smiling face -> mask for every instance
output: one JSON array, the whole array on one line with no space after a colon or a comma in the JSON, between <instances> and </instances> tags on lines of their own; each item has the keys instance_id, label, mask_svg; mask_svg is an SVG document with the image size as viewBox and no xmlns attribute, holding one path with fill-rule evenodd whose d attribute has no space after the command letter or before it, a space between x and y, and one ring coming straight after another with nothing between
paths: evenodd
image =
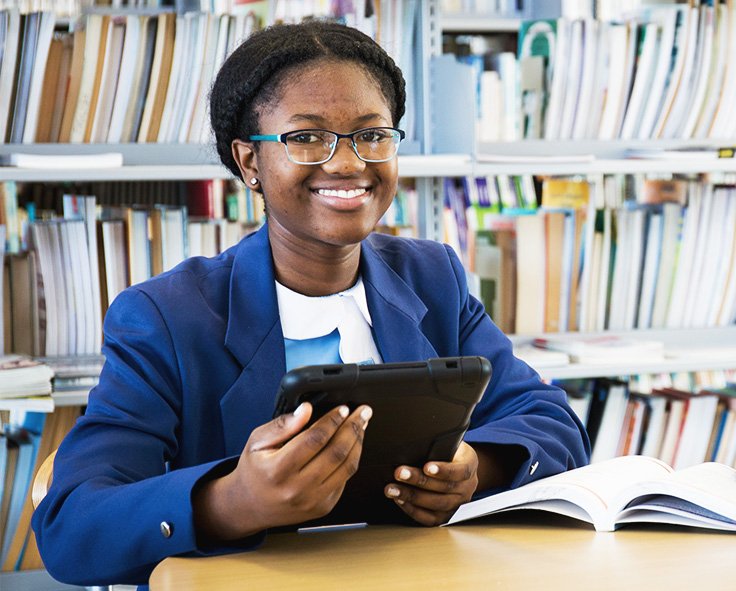
<instances>
[{"instance_id":1,"label":"smiling face","mask_svg":"<svg viewBox=\"0 0 736 591\"><path fill-rule=\"evenodd\" d=\"M370 233L393 199L397 188L397 159L381 163L366 163L358 158L347 138L339 139L333 158L321 165L303 165L292 163L288 158L284 144L276 142L261 142L256 153L252 143L236 141L233 147L234 156L247 182L254 177L258 179L268 210L269 235L274 253L282 247L314 253L326 253L354 248ZM375 79L356 63L347 61L322 60L302 66L280 84L276 100L261 108L259 119L259 134L279 134L302 129L324 129L340 133L349 133L366 127L395 125L389 106Z\"/></svg>"}]
</instances>

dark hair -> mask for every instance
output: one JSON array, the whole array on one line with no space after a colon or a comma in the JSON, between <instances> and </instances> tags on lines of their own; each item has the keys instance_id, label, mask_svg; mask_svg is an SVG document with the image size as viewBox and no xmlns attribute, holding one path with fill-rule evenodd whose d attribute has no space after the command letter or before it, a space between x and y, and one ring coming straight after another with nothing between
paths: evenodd
<instances>
[{"instance_id":1,"label":"dark hair","mask_svg":"<svg viewBox=\"0 0 736 591\"><path fill-rule=\"evenodd\" d=\"M405 82L401 72L392 59L373 39L356 29L333 22L310 20L300 24L274 25L255 33L241 44L227 59L218 73L210 94L210 119L215 136L218 153L222 162L235 176L240 177L240 171L232 155L231 146L234 139L246 139L249 135L258 133L258 107L273 98L288 71L298 65L321 59L350 60L362 66L379 84L391 110L394 126L398 124L405 111Z\"/></svg>"}]
</instances>

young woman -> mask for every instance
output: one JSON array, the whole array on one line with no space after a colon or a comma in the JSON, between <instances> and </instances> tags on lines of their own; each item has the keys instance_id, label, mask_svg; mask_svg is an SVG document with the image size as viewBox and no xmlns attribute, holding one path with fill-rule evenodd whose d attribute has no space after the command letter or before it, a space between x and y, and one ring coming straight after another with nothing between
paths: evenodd
<instances>
[{"instance_id":1,"label":"young woman","mask_svg":"<svg viewBox=\"0 0 736 591\"><path fill-rule=\"evenodd\" d=\"M105 318L105 367L84 415L57 452L52 488L34 516L33 524L45 564L54 578L79 584L144 583L157 562L170 555L220 553L257 547L270 528L300 523L329 514L358 465L364 431L370 428L371 408L336 408L310 427L311 407L306 403L293 414L271 421L275 394L283 373L294 366L325 362L393 362L462 355L483 355L493 363L493 378L453 461L396 467L394 482L386 483L385 495L413 520L422 525L439 525L474 494L515 486L586 463L589 453L588 440L560 390L542 383L534 371L513 356L510 343L468 291L459 259L447 246L430 241L400 239L370 233L397 193L397 149L404 133L396 128L404 112L404 80L392 60L376 43L358 31L335 24L314 22L269 28L245 41L222 66L211 94L211 118L222 163L265 199L267 224L219 257L190 259L173 270L127 290L116 299Z\"/></svg>"}]
</instances>

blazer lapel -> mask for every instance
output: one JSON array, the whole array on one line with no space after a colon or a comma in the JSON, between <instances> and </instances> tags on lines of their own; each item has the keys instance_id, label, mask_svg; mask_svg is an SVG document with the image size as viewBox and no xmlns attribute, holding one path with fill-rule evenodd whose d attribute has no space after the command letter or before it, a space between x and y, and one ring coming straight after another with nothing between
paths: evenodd
<instances>
[{"instance_id":1,"label":"blazer lapel","mask_svg":"<svg viewBox=\"0 0 736 591\"><path fill-rule=\"evenodd\" d=\"M241 374L222 398L220 403L226 450L228 454L239 454L253 429L269 421L272 417L276 395L280 381L285 372L285 352L274 282L273 266L266 225L257 232L243 240L234 258L230 285L228 326L224 344L243 367Z\"/></svg>"},{"instance_id":2,"label":"blazer lapel","mask_svg":"<svg viewBox=\"0 0 736 591\"><path fill-rule=\"evenodd\" d=\"M421 329L421 322L427 312L427 308L410 286L387 265L370 243L368 239L362 242L361 259L361 269L373 325L374 337L384 362L417 361L439 356Z\"/></svg>"}]
</instances>

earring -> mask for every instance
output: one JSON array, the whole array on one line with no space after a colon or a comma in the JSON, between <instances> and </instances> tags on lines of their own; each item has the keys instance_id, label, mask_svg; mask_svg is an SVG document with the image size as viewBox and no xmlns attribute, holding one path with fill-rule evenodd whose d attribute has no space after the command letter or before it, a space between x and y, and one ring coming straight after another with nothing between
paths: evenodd
<instances>
[{"instance_id":1,"label":"earring","mask_svg":"<svg viewBox=\"0 0 736 591\"><path fill-rule=\"evenodd\" d=\"M258 184L259 181L258 180L256 177L252 177L254 178L251 178L249 182L250 182L251 185L255 185Z\"/></svg>"}]
</instances>

